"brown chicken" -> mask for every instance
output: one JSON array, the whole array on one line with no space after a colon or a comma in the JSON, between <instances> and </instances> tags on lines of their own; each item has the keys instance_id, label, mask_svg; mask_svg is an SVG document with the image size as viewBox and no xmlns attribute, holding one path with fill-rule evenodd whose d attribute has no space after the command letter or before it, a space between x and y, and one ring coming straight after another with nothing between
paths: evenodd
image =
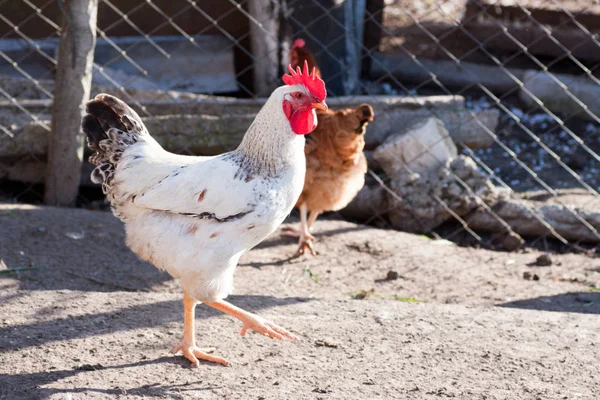
<instances>
[{"instance_id":1,"label":"brown chicken","mask_svg":"<svg viewBox=\"0 0 600 400\"><path fill-rule=\"evenodd\" d=\"M321 73L316 62L315 58L311 52L305 47L305 42L302 38L297 38L294 42L288 56L290 60L290 64L294 69L298 66L302 66L305 60L309 68L312 71L314 67L317 77L321 77Z\"/></svg>"},{"instance_id":2,"label":"brown chicken","mask_svg":"<svg viewBox=\"0 0 600 400\"><path fill-rule=\"evenodd\" d=\"M312 255L316 254L311 242L315 239L309 229L321 212L341 210L352 200L364 185L367 163L363 150L365 144L364 135L368 122L373 120L374 114L372 107L366 103L354 109L317 111L318 124L316 129L309 135L305 146L306 164L306 174L303 190L296 204L300 211L301 221L299 229L289 226L285 227L283 234L299 238L299 245L296 255L304 254L308 248ZM296 39L289 55L291 66L301 65L306 61L310 69L315 68L316 74L320 75L315 59L305 46L303 39Z\"/></svg>"}]
</instances>

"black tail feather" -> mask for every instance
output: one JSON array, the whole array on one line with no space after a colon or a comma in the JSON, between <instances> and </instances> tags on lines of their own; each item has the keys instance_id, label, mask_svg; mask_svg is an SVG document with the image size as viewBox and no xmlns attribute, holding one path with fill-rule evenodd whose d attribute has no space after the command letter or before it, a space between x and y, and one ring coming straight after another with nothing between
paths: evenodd
<instances>
[{"instance_id":1,"label":"black tail feather","mask_svg":"<svg viewBox=\"0 0 600 400\"><path fill-rule=\"evenodd\" d=\"M99 150L99 145L100 141L108 138L105 129L101 125L98 119L92 115L88 115L83 116L82 124L82 128L87 138L88 145L91 150L95 152Z\"/></svg>"},{"instance_id":2,"label":"black tail feather","mask_svg":"<svg viewBox=\"0 0 600 400\"><path fill-rule=\"evenodd\" d=\"M115 128L125 132L136 130L143 134L144 126L139 117L130 107L120 100L112 96L105 94L100 94L86 104L86 110L87 114L82 121L82 127L84 132L88 138L90 145L96 147L91 149L97 151L99 142L104 139L108 138L106 133L110 128Z\"/></svg>"},{"instance_id":3,"label":"black tail feather","mask_svg":"<svg viewBox=\"0 0 600 400\"><path fill-rule=\"evenodd\" d=\"M111 128L116 128L121 130L126 131L125 127L116 111L112 109L109 105L104 102L103 99L99 99L100 95L93 100L89 101L86 105L86 112L97 119L104 130L106 131Z\"/></svg>"},{"instance_id":4,"label":"black tail feather","mask_svg":"<svg viewBox=\"0 0 600 400\"><path fill-rule=\"evenodd\" d=\"M138 114L125 103L116 97L106 94L100 94L86 104L86 114L82 121L82 128L88 140L88 145L96 154L95 160L101 160L106 157L101 154L102 150L100 146L100 142L109 138L108 131L113 128L123 132L127 132L134 137L148 133Z\"/></svg>"},{"instance_id":5,"label":"black tail feather","mask_svg":"<svg viewBox=\"0 0 600 400\"><path fill-rule=\"evenodd\" d=\"M138 141L139 137L148 134L147 130L138 114L125 103L117 98L107 94L100 94L86 104L87 115L83 117L82 128L87 138L88 145L93 152L89 159L90 163L97 165L92 174L92 181L102 183L105 194L109 191L113 173L124 151L130 146Z\"/></svg>"}]
</instances>

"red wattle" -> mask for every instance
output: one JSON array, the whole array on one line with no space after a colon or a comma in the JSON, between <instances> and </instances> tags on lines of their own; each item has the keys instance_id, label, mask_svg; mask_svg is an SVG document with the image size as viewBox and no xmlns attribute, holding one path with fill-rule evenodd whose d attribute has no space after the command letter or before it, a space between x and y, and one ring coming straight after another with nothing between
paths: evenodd
<instances>
[{"instance_id":1,"label":"red wattle","mask_svg":"<svg viewBox=\"0 0 600 400\"><path fill-rule=\"evenodd\" d=\"M316 114L312 108L307 110L299 110L293 113L289 119L291 128L296 134L303 135L310 133L316 128L317 124Z\"/></svg>"}]
</instances>

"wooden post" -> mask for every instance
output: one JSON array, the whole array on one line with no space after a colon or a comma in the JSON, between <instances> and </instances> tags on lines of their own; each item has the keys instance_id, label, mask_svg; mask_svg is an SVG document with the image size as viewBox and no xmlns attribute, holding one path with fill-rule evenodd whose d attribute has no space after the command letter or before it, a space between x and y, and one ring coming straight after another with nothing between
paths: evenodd
<instances>
[{"instance_id":1,"label":"wooden post","mask_svg":"<svg viewBox=\"0 0 600 400\"><path fill-rule=\"evenodd\" d=\"M98 0L60 0L63 12L64 20L60 42L52 116L51 131L49 139L48 167L45 183L45 203L50 205L65 206L72 206L75 202L80 181L84 142L80 126L85 102L89 99L92 77L92 69L95 43Z\"/></svg>"},{"instance_id":2,"label":"wooden post","mask_svg":"<svg viewBox=\"0 0 600 400\"><path fill-rule=\"evenodd\" d=\"M254 91L257 96L268 96L272 90L279 86L278 65L278 47L279 25L279 0L251 0L248 2L249 12L256 21L250 21L250 25L251 45L253 58Z\"/></svg>"}]
</instances>

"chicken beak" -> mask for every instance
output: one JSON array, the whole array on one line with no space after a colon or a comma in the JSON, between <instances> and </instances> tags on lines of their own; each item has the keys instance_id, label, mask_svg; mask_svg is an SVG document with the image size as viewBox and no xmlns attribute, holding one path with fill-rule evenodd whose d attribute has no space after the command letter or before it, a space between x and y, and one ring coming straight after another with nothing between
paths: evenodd
<instances>
[{"instance_id":1,"label":"chicken beak","mask_svg":"<svg viewBox=\"0 0 600 400\"><path fill-rule=\"evenodd\" d=\"M328 109L328 107L324 101L323 102L313 103L312 102L312 107L318 109L322 110L324 111Z\"/></svg>"}]
</instances>

